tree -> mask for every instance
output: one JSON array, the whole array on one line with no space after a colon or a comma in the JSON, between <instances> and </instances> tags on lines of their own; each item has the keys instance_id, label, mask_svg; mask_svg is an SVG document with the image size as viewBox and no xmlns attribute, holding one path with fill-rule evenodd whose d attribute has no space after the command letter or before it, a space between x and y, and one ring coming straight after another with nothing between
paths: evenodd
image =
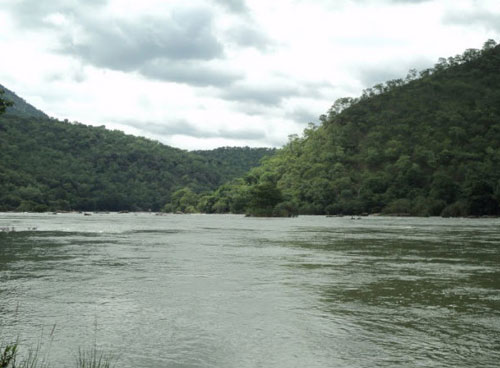
<instances>
[{"instance_id":1,"label":"tree","mask_svg":"<svg viewBox=\"0 0 500 368\"><path fill-rule=\"evenodd\" d=\"M285 216L295 209L301 214L352 214L384 212L425 216L441 215L445 216L496 215L500 213L500 123L500 104L494 103L500 99L500 46L495 46L495 41L487 41L483 50L469 49L460 56L439 60L435 67L420 73L411 69L406 79L399 79L368 88L359 98L339 98L321 118L318 125L308 127L302 136L292 135L284 147L244 178L247 196L238 210L246 205L246 213L258 216ZM236 192L244 193L240 184L234 183Z\"/></svg>"},{"instance_id":2,"label":"tree","mask_svg":"<svg viewBox=\"0 0 500 368\"><path fill-rule=\"evenodd\" d=\"M0 89L0 114L4 113L7 107L12 106L12 102L4 98L2 98L2 96L5 92L4 90Z\"/></svg>"},{"instance_id":3,"label":"tree","mask_svg":"<svg viewBox=\"0 0 500 368\"><path fill-rule=\"evenodd\" d=\"M277 188L275 184L269 181L262 183L257 185L251 188L250 192L249 209L249 214L255 216L272 216L273 212L275 206L283 200L281 191Z\"/></svg>"},{"instance_id":4,"label":"tree","mask_svg":"<svg viewBox=\"0 0 500 368\"><path fill-rule=\"evenodd\" d=\"M496 41L492 39L488 39L484 44L483 46L483 50L488 50L492 49L497 45Z\"/></svg>"}]
</instances>

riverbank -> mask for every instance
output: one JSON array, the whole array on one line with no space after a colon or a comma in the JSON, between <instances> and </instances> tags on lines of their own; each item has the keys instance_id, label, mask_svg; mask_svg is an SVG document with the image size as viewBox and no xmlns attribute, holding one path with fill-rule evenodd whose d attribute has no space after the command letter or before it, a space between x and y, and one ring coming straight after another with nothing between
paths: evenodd
<instances>
[{"instance_id":1,"label":"riverbank","mask_svg":"<svg viewBox=\"0 0 500 368\"><path fill-rule=\"evenodd\" d=\"M446 218L469 219L491 219L500 218L500 215L486 215L476 216L472 215L466 216L422 216L406 213L365 213L357 215L345 214L301 214L290 216L265 216L253 215L226 213L183 212L165 212L143 211L49 211L45 212L23 211L0 211L0 214L29 214L54 215L80 215L84 216L101 215L121 215L125 214L144 215L162 216L173 215L241 215L242 217L273 218L290 218L302 216L312 216L332 218L348 218L353 217L357 219L369 217L387 217L396 218L400 217L405 218Z\"/></svg>"}]
</instances>

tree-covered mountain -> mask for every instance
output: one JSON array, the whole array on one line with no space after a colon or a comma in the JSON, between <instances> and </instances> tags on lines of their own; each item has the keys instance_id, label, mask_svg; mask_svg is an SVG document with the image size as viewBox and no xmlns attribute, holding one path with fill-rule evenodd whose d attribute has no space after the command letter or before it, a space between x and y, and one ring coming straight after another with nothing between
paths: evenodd
<instances>
[{"instance_id":1,"label":"tree-covered mountain","mask_svg":"<svg viewBox=\"0 0 500 368\"><path fill-rule=\"evenodd\" d=\"M241 176L248 172L251 168L259 166L260 162L263 157L270 156L276 152L276 148L261 148L239 147L220 147L212 150L198 150L191 152L203 157L208 161L211 166L215 167L222 177L222 182L224 183L230 180Z\"/></svg>"},{"instance_id":2,"label":"tree-covered mountain","mask_svg":"<svg viewBox=\"0 0 500 368\"><path fill-rule=\"evenodd\" d=\"M4 93L5 95L5 90L4 90L0 88L0 114L3 114L6 110L6 109L12 105L12 103L11 101L4 98L3 97Z\"/></svg>"},{"instance_id":3,"label":"tree-covered mountain","mask_svg":"<svg viewBox=\"0 0 500 368\"><path fill-rule=\"evenodd\" d=\"M44 118L49 118L46 114L40 110L36 108L17 95L0 84L0 91L5 91L2 95L3 100L10 101L11 105L5 109L7 112L12 114L25 117Z\"/></svg>"},{"instance_id":4,"label":"tree-covered mountain","mask_svg":"<svg viewBox=\"0 0 500 368\"><path fill-rule=\"evenodd\" d=\"M12 210L25 211L70 210L158 210L171 200L172 193L177 189L187 187L195 193L214 189L258 164L259 159L273 151L260 149L240 148L225 148L223 153L206 151L201 155L170 147L148 139L127 135L119 131L111 131L101 127L94 127L47 118L45 114L25 102L11 92L0 95L0 111L3 106L8 111L0 117L0 211ZM226 161L232 151L236 152L237 160ZM9 107L4 102L8 100L15 103Z\"/></svg>"},{"instance_id":5,"label":"tree-covered mountain","mask_svg":"<svg viewBox=\"0 0 500 368\"><path fill-rule=\"evenodd\" d=\"M326 114L321 116L319 126L311 124L302 137L291 136L289 142L273 156L241 178L225 184L212 193L200 197L195 205L200 211L246 213L254 215L337 214L387 213L396 214L458 216L473 215L499 215L500 198L500 47L490 39L481 50L470 49L455 57L441 58L435 67L418 73L412 69L405 79L395 79L366 90L360 98L342 98L336 101ZM176 210L180 201L174 201L166 208Z\"/></svg>"}]
</instances>

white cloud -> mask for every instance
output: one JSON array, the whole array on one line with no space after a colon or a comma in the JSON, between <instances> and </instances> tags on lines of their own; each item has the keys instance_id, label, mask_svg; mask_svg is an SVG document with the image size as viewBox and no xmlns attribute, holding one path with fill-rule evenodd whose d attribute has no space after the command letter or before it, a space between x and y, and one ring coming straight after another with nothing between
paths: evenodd
<instances>
[{"instance_id":1,"label":"white cloud","mask_svg":"<svg viewBox=\"0 0 500 368\"><path fill-rule=\"evenodd\" d=\"M397 77L404 77L408 69L429 67L441 56L452 56L472 47L480 47L487 38L500 39L499 2L491 0L429 0L425 1L379 0L307 1L303 0L243 1L195 0L191 1L131 0L50 1L28 0L11 1L0 0L0 43L3 47L0 62L0 82L48 114L63 119L114 128L160 140L165 143L186 149L211 148L222 145L278 146L285 143L289 134L298 133L328 109L335 99L346 95L355 96L374 83Z\"/></svg>"}]
</instances>

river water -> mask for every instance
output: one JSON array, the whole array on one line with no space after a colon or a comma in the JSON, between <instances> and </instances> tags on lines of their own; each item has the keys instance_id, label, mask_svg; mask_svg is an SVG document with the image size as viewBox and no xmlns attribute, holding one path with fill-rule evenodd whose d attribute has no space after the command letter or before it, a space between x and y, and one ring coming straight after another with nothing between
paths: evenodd
<instances>
[{"instance_id":1,"label":"river water","mask_svg":"<svg viewBox=\"0 0 500 368\"><path fill-rule=\"evenodd\" d=\"M56 367L72 367L79 349L94 346L113 355L120 368L181 367L284 367L498 367L500 359L500 219L465 219L365 217L359 220L310 216L287 219L248 218L232 215L156 215L131 214L0 214L0 228L10 228L0 233L0 343L19 338L22 347L39 345L41 353Z\"/></svg>"}]
</instances>

